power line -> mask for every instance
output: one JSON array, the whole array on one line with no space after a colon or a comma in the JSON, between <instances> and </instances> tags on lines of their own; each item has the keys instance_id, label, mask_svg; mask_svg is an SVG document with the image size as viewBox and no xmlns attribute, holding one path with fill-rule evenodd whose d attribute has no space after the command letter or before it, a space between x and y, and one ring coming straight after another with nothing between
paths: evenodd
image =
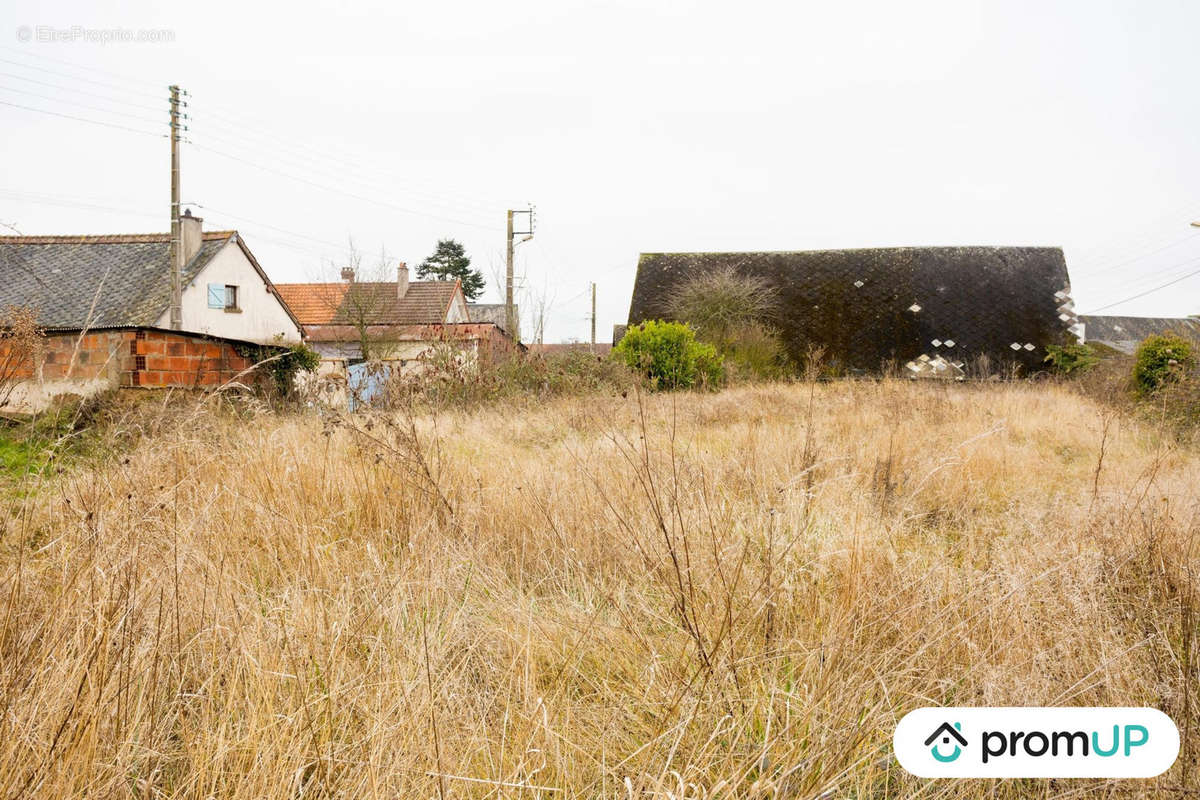
<instances>
[{"instance_id":1,"label":"power line","mask_svg":"<svg viewBox=\"0 0 1200 800\"><path fill-rule=\"evenodd\" d=\"M1200 269L1198 269L1153 288L1123 299L1095 309L1089 313L1094 313L1144 297L1187 279L1200 274ZM1190 263L1196 263L1194 260Z\"/></svg>"},{"instance_id":2,"label":"power line","mask_svg":"<svg viewBox=\"0 0 1200 800\"><path fill-rule=\"evenodd\" d=\"M1095 275L1100 275L1107 274L1128 265L1170 249L1200 236L1200 232L1196 232L1185 236L1167 244L1150 251L1142 253L1110 265L1091 274Z\"/></svg>"},{"instance_id":3,"label":"power line","mask_svg":"<svg viewBox=\"0 0 1200 800\"><path fill-rule=\"evenodd\" d=\"M299 238L326 245L342 251L350 252L354 249L345 244L337 243L295 231L278 227L261 221L248 218L201 203L184 203L187 205L210 211L219 215L246 222Z\"/></svg>"},{"instance_id":4,"label":"power line","mask_svg":"<svg viewBox=\"0 0 1200 800\"><path fill-rule=\"evenodd\" d=\"M49 115L127 131L159 138L166 138L168 134L159 134L122 125L80 117L4 101L0 101L0 105L3 105Z\"/></svg>"},{"instance_id":5,"label":"power line","mask_svg":"<svg viewBox=\"0 0 1200 800\"><path fill-rule=\"evenodd\" d=\"M282 143L280 137L262 129L260 133L254 133L252 127L218 111L210 111L213 116L226 118L240 127L236 129L221 122L210 123L217 127L227 129L239 137L251 136L267 140L263 143L272 148L272 152L277 153L281 148L293 150L309 166L313 160L315 151L301 146ZM0 72L1 75L53 89L90 96L106 101L144 110L157 111L161 109L103 94L28 77L10 72ZM476 199L452 198L408 185L405 191L439 201L445 206L475 213L489 213L494 210ZM57 76L86 82L134 95L161 98L155 95L132 91L106 82L87 79L80 76L8 59L0 58L0 63L7 63ZM378 170L356 162L321 152L316 157L364 172L378 173ZM10 89L54 102L73 103L82 108L113 114L120 112L76 102ZM143 122L151 121L134 115L125 114L128 118ZM388 191L394 191L396 187L388 187ZM360 176L359 183L366 183ZM223 137L213 136L217 140Z\"/></svg>"},{"instance_id":6,"label":"power line","mask_svg":"<svg viewBox=\"0 0 1200 800\"><path fill-rule=\"evenodd\" d=\"M98 98L110 102L117 103L137 108L158 111L158 109L97 93L5 72L0 72L0 76L4 76L51 88ZM123 116L142 122L147 122L158 125L158 121L106 108L86 104L71 100L62 99L8 87L1 87L11 91L36 97L53 102L74 105L78 107L110 114ZM278 137L269 137L271 146L275 150L281 149ZM219 136L212 136L212 138L237 146L246 147L241 144ZM307 154L297 155L305 161L304 167L311 163L313 157ZM429 195L438 199L442 199L449 203L454 202L444 198L438 198L434 195ZM235 131L240 137L245 132ZM376 186L371 187L377 190L382 187ZM360 179L359 183L366 183Z\"/></svg>"},{"instance_id":7,"label":"power line","mask_svg":"<svg viewBox=\"0 0 1200 800\"><path fill-rule=\"evenodd\" d=\"M193 142L192 146L199 150L203 151L244 164L321 189L365 202L375 204L405 213L487 230L495 232L498 228L496 226L484 225L407 208L342 190L335 187L320 183L247 160L222 151L200 145Z\"/></svg>"},{"instance_id":8,"label":"power line","mask_svg":"<svg viewBox=\"0 0 1200 800\"><path fill-rule=\"evenodd\" d=\"M26 57L31 57L86 71L93 74L97 73L114 77L129 83L135 83L145 87L154 86L161 89L156 82L123 74L96 68L90 65L83 65L78 63L55 58L5 45L0 45L0 49Z\"/></svg>"},{"instance_id":9,"label":"power line","mask_svg":"<svg viewBox=\"0 0 1200 800\"><path fill-rule=\"evenodd\" d=\"M1177 234L1180 223L1191 222L1200 212L1200 208L1188 209L1186 213L1163 215L1153 223L1154 228L1146 229L1139 235L1113 247L1106 244L1097 244L1088 248L1078 249L1079 261L1087 263L1091 266L1096 266L1115 259L1128 258L1140 248L1149 245L1155 245L1165 238L1153 232L1147 233L1146 230L1155 231L1161 226L1169 226L1171 235Z\"/></svg>"},{"instance_id":10,"label":"power line","mask_svg":"<svg viewBox=\"0 0 1200 800\"><path fill-rule=\"evenodd\" d=\"M299 156L288 159L281 158L276 153L266 155L265 160L270 160L274 159L286 166L296 167L303 171L323 173L336 181L357 183L364 188L385 194L397 191L396 187L370 182L354 176L346 175L344 170L339 172L332 168L326 169L314 169L311 158L303 159ZM264 152L251 146L223 137L200 132L200 139L205 140L209 139L219 142L247 151L261 161ZM458 209L474 215L481 213L465 209Z\"/></svg>"},{"instance_id":11,"label":"power line","mask_svg":"<svg viewBox=\"0 0 1200 800\"><path fill-rule=\"evenodd\" d=\"M272 123L246 114L242 111L217 103L205 102L204 106L205 112L225 121L226 128L233 124L240 133L246 130L256 130L262 135L268 137L273 147L281 138L269 128ZM453 197L465 204L473 204L490 213L505 205L504 201L485 202L478 199L476 194L472 192L469 196L465 191L453 191L440 185L433 190L443 192L447 199ZM296 145L295 147L315 153L322 158L330 158L345 164L353 164L374 173L379 171L373 162L374 158L367 154L358 153L358 158L338 158L325 151L310 146ZM402 180L412 180L409 176L395 176Z\"/></svg>"},{"instance_id":12,"label":"power line","mask_svg":"<svg viewBox=\"0 0 1200 800\"><path fill-rule=\"evenodd\" d=\"M375 166L357 160L340 157L323 150L300 144L281 143L281 137L262 128L247 124L232 117L210 109L206 103L200 119L202 125L212 125L240 136L248 136L262 140L274 150L282 148L295 151L297 155L307 161L315 159L324 160L374 175L388 175L409 184L408 192L443 201L447 204L493 214L502 203L490 204L477 199L431 192L421 187L414 187L409 176L402 176L382 170ZM216 123L204 118L209 115L217 117Z\"/></svg>"},{"instance_id":13,"label":"power line","mask_svg":"<svg viewBox=\"0 0 1200 800\"><path fill-rule=\"evenodd\" d=\"M52 97L11 87L0 85L0 90L16 93L58 103L62 103L76 107L114 115L152 124L163 124L158 120L153 120L119 111Z\"/></svg>"},{"instance_id":14,"label":"power line","mask_svg":"<svg viewBox=\"0 0 1200 800\"><path fill-rule=\"evenodd\" d=\"M0 196L36 204L101 211L158 219L161 215L126 207L121 207L93 202L88 198L74 198L54 195L14 192L0 189ZM246 221L293 236L304 238L345 251L349 251L349 247L273 226L243 217L199 203L186 204L211 211L219 215ZM326 258L326 253L270 237L264 236L253 229L243 229L251 232L254 237L300 252ZM391 254L386 255L391 258Z\"/></svg>"},{"instance_id":15,"label":"power line","mask_svg":"<svg viewBox=\"0 0 1200 800\"><path fill-rule=\"evenodd\" d=\"M42 86L98 98L111 102L129 106L143 110L148 110L161 112L163 109L132 102L85 90L79 89L39 80L8 72L0 72L0 76L8 77Z\"/></svg>"},{"instance_id":16,"label":"power line","mask_svg":"<svg viewBox=\"0 0 1200 800\"><path fill-rule=\"evenodd\" d=\"M135 91L118 85L83 77L17 61L0 58L0 63L6 63L15 65L25 69L34 70L61 77L65 77L104 87L135 96L148 97L154 99L162 99L160 95L151 94L147 92Z\"/></svg>"},{"instance_id":17,"label":"power line","mask_svg":"<svg viewBox=\"0 0 1200 800\"><path fill-rule=\"evenodd\" d=\"M6 196L19 200L36 204L95 210L157 218L159 215L128 208L122 208L89 202L82 198L66 198L59 196L39 194L30 194L0 190L0 196Z\"/></svg>"}]
</instances>

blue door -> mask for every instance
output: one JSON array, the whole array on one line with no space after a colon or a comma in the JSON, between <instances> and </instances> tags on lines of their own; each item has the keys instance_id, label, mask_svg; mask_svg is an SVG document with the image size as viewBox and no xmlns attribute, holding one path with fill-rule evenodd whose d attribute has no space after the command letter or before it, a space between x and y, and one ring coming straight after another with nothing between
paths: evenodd
<instances>
[{"instance_id":1,"label":"blue door","mask_svg":"<svg viewBox=\"0 0 1200 800\"><path fill-rule=\"evenodd\" d=\"M360 362L347 366L348 409L353 412L361 405L368 405L378 395L391 372L390 365L379 363Z\"/></svg>"}]
</instances>

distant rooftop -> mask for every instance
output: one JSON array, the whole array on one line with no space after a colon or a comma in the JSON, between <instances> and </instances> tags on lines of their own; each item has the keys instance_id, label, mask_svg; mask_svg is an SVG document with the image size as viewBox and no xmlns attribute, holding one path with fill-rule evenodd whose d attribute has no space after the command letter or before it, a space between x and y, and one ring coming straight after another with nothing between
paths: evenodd
<instances>
[{"instance_id":1,"label":"distant rooftop","mask_svg":"<svg viewBox=\"0 0 1200 800\"><path fill-rule=\"evenodd\" d=\"M457 281L411 281L402 297L398 297L397 282L341 282L333 283L299 283L275 284L280 296L304 325L344 325L362 322L372 325L413 325L443 323L458 286Z\"/></svg>"},{"instance_id":2,"label":"distant rooftop","mask_svg":"<svg viewBox=\"0 0 1200 800\"><path fill-rule=\"evenodd\" d=\"M1200 318L1175 318L1084 315L1079 318L1084 326L1084 341L1089 342L1099 342L1122 352L1133 354L1141 342L1153 335L1165 333L1172 333L1200 344Z\"/></svg>"}]
</instances>

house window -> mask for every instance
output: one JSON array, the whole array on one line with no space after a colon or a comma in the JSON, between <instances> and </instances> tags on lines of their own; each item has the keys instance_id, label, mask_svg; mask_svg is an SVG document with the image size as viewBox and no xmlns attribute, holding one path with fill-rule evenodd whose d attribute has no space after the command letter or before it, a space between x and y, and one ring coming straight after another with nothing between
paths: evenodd
<instances>
[{"instance_id":1,"label":"house window","mask_svg":"<svg viewBox=\"0 0 1200 800\"><path fill-rule=\"evenodd\" d=\"M222 309L226 311L239 311L238 299L239 287L235 285L207 284L207 304L210 309Z\"/></svg>"}]
</instances>

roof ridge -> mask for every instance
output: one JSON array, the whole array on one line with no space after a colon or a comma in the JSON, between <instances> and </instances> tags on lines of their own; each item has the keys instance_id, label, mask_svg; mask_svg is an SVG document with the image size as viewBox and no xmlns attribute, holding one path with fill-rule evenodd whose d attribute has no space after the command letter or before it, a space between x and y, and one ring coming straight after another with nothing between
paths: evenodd
<instances>
[{"instance_id":1,"label":"roof ridge","mask_svg":"<svg viewBox=\"0 0 1200 800\"><path fill-rule=\"evenodd\" d=\"M907 251L976 250L1001 251L1022 250L1039 250L1062 251L1062 245L904 245L900 246L829 248L802 250L753 250L731 251L718 250L708 251L647 251L639 252L639 258L647 256L740 256L817 254L826 253L859 253Z\"/></svg>"},{"instance_id":2,"label":"roof ridge","mask_svg":"<svg viewBox=\"0 0 1200 800\"><path fill-rule=\"evenodd\" d=\"M121 244L170 242L170 233L150 233L148 234L110 234L88 235L42 235L0 236L0 244ZM237 230L220 230L202 232L202 241L210 241L227 239L237 234Z\"/></svg>"},{"instance_id":3,"label":"roof ridge","mask_svg":"<svg viewBox=\"0 0 1200 800\"><path fill-rule=\"evenodd\" d=\"M1184 321L1197 322L1196 317L1190 315L1181 317L1171 316L1152 316L1125 314L1120 315L1104 314L1094 314L1080 313L1079 317L1099 318L1122 319L1152 320L1171 321Z\"/></svg>"},{"instance_id":4,"label":"roof ridge","mask_svg":"<svg viewBox=\"0 0 1200 800\"><path fill-rule=\"evenodd\" d=\"M356 281L351 282L343 281L311 282L274 282L274 286L336 286L347 285L370 286L396 286L397 281ZM435 281L415 280L409 282L409 286L419 285L424 286L443 284L452 285L458 281Z\"/></svg>"}]
</instances>

